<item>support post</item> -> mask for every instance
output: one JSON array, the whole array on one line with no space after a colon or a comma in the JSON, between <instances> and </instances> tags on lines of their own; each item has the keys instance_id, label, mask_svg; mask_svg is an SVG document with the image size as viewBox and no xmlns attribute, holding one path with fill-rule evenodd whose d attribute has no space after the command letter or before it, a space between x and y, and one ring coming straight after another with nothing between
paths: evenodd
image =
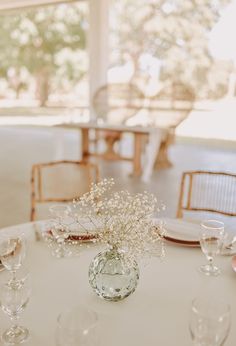
<instances>
[{"instance_id":1,"label":"support post","mask_svg":"<svg viewBox=\"0 0 236 346\"><path fill-rule=\"evenodd\" d=\"M107 75L109 60L109 0L89 0L89 35L88 39L89 59L89 94L90 116L90 120L96 120L96 115L92 106L92 102L94 95L98 88L107 83Z\"/></svg>"}]
</instances>

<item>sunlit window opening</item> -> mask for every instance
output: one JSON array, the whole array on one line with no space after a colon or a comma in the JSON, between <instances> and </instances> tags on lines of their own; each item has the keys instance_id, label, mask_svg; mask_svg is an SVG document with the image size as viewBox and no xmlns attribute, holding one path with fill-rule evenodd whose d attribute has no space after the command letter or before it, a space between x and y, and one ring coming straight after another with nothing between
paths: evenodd
<instances>
[{"instance_id":1,"label":"sunlit window opening","mask_svg":"<svg viewBox=\"0 0 236 346\"><path fill-rule=\"evenodd\" d=\"M1 37L1 72L0 85L1 123L27 123L27 117L33 119L37 115L51 116L65 113L67 108L75 108L80 115L88 106L88 72L89 62L87 50L88 12L88 4L84 2L72 3L18 10L5 15L0 15ZM9 118L17 116L18 120Z\"/></svg>"},{"instance_id":2,"label":"sunlit window opening","mask_svg":"<svg viewBox=\"0 0 236 346\"><path fill-rule=\"evenodd\" d=\"M235 108L235 66L236 48L232 41L228 39L234 30L235 24L236 2L232 1L203 2L197 7L193 1L165 1L160 3L156 1L130 0L115 1L109 1L109 41L107 55L108 59L107 82L112 83L133 83L138 86L146 97L155 97L158 93L176 83L183 85L193 93L195 98L195 106L187 118L176 128L176 136L183 137L213 138L235 141L235 134L233 129ZM63 121L89 120L88 110L90 106L88 69L90 65L88 48L89 30L89 5L85 0L71 3L19 9L0 14L1 28L1 52L0 99L1 111L0 124L25 124L29 123L50 125ZM143 108L129 124L149 124L154 121ZM147 100L141 107L145 108L148 104ZM225 117L221 117L223 109ZM214 118L214 126L211 125Z\"/></svg>"}]
</instances>

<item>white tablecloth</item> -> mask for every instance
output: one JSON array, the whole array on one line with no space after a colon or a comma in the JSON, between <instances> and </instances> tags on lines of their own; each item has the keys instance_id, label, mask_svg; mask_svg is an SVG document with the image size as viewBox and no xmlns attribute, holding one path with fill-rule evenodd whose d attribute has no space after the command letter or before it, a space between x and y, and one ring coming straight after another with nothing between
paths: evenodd
<instances>
[{"instance_id":1,"label":"white tablecloth","mask_svg":"<svg viewBox=\"0 0 236 346\"><path fill-rule=\"evenodd\" d=\"M108 302L101 299L93 292L88 282L88 267L94 256L100 251L101 247L97 246L82 249L80 256L63 259L53 258L44 242L35 240L32 224L26 224L0 230L9 232L19 230L29 234L28 251L26 261L31 273L33 289L32 297L21 317L20 322L29 328L32 337L26 345L37 346L55 346L54 337L57 315L67 307L83 303L97 312L99 318L101 346L158 346L173 346L177 345L186 346L192 345L188 328L189 308L193 298L202 294L208 294L215 295L230 303L232 311L232 324L230 334L225 344L227 346L235 346L236 338L236 331L234 327L236 312L236 275L231 268L231 257L222 256L215 260L222 269L222 274L216 278L208 278L198 272L198 267L206 261L199 248L190 248L172 245L168 243L166 247L166 256L163 262L153 258L147 266L141 265L140 280L137 289L131 296L120 302ZM0 334L10 323L9 318L0 310ZM0 282L3 276L3 271L0 275Z\"/></svg>"}]
</instances>

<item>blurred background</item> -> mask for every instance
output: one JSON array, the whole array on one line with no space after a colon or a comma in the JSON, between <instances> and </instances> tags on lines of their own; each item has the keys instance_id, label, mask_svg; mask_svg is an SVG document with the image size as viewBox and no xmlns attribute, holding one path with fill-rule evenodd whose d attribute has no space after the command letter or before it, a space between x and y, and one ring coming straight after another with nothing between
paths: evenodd
<instances>
[{"instance_id":1,"label":"blurred background","mask_svg":"<svg viewBox=\"0 0 236 346\"><path fill-rule=\"evenodd\" d=\"M236 137L231 125L235 123L235 73L236 45L232 36L235 30L236 2L231 0L183 0L179 1L165 0L103 0L99 2L100 17L103 21L99 32L94 31L94 20L98 14L92 7L95 1L77 1L46 6L29 7L31 1L25 0L25 7L16 8L16 1L10 1L8 5L1 5L0 20L1 47L0 52L0 120L2 124L25 122L31 122L30 117L39 115L50 116L59 115L83 118L89 118L91 85L99 79L104 83L122 83L131 82L137 84L144 94L153 96L165 86L171 83L184 83L195 93L195 106L190 115L177 129L177 135L182 137L215 138L234 141ZM90 77L93 60L99 59L91 46L98 40L102 54L97 67L105 71L102 78L96 74ZM7 117L28 116L26 120L19 118L12 121Z\"/></svg>"},{"instance_id":2,"label":"blurred background","mask_svg":"<svg viewBox=\"0 0 236 346\"><path fill-rule=\"evenodd\" d=\"M236 43L234 36L236 25L236 0L85 0L71 1L51 0L10 0L0 2L0 166L0 226L29 221L30 201L30 173L33 164L64 159L77 160L81 158L80 131L54 127L59 124L100 120L94 108L94 98L100 87L114 85L134 85L134 95L142 100L135 115L132 111L132 119L126 119L125 125L157 126L153 119L159 119L161 112L155 109L155 102L163 97L172 102L172 94L168 92L176 86L183 86L191 100L191 106L183 117L170 128L164 149L170 159L168 164L153 171L149 182L145 184L139 177L130 177L130 162L112 162L100 160L101 177L113 176L118 181L117 188L127 188L135 192L147 190L155 192L166 205L166 212L170 217L176 214L180 180L183 171L202 169L235 172L236 123ZM123 135L121 143L114 143L126 153L132 151L132 135ZM105 94L105 107L107 104L107 94ZM153 103L153 112L148 108Z\"/></svg>"}]
</instances>

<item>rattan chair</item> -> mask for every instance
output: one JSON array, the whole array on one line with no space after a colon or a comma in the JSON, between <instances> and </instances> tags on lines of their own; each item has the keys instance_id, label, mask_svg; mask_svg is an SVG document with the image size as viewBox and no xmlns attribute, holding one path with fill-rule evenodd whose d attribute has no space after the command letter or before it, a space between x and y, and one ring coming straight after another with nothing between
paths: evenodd
<instances>
[{"instance_id":1,"label":"rattan chair","mask_svg":"<svg viewBox=\"0 0 236 346\"><path fill-rule=\"evenodd\" d=\"M192 110L194 106L195 97L194 93L190 87L184 84L174 82L170 84L165 86L160 90L158 94L150 98L146 101L149 111L149 118L151 122L154 126L162 128L166 130L166 134L163 138L157 158L156 157L155 168L167 168L173 166L168 157L168 149L170 145L174 142L175 136L175 131L177 126L189 115Z\"/></svg>"},{"instance_id":2,"label":"rattan chair","mask_svg":"<svg viewBox=\"0 0 236 346\"><path fill-rule=\"evenodd\" d=\"M97 117L104 120L104 122L113 125L120 125L125 124L125 122L142 108L144 99L144 96L140 89L133 84L129 83L110 83L99 88L95 94L93 100L93 107L96 113Z\"/></svg>"},{"instance_id":3,"label":"rattan chair","mask_svg":"<svg viewBox=\"0 0 236 346\"><path fill-rule=\"evenodd\" d=\"M31 209L30 220L34 221L39 218L40 206L44 206L47 212L51 203L62 203L71 202L74 198L78 198L84 193L89 191L91 183L99 181L99 170L97 165L91 163L87 163L79 161L56 161L46 163L36 164L32 166L31 177Z\"/></svg>"},{"instance_id":4,"label":"rattan chair","mask_svg":"<svg viewBox=\"0 0 236 346\"><path fill-rule=\"evenodd\" d=\"M102 120L105 124L112 125L125 125L126 121L131 117L137 113L143 106L144 96L142 92L134 84L128 83L110 83L99 88L95 94L93 100L93 107L95 112L98 119ZM104 139L106 143L107 148L106 155L113 157L113 147L116 142L121 140L121 133L113 131L97 131L95 141L98 141L100 139Z\"/></svg>"},{"instance_id":5,"label":"rattan chair","mask_svg":"<svg viewBox=\"0 0 236 346\"><path fill-rule=\"evenodd\" d=\"M111 125L125 125L128 119L133 118L140 110L146 110L149 121L152 125L163 129L163 138L155 162L154 168L167 168L173 166L168 157L168 147L173 143L175 136L175 128L186 118L193 108L195 96L190 87L180 83L173 82L163 87L158 94L152 97L144 96L143 92L135 85L126 83L122 84L116 83L112 84L108 84L100 88L95 94L93 101L93 107L98 118L103 119L104 122ZM97 132L95 142L102 138L105 140L107 149L106 153L107 157L111 157L116 158L113 150L114 144L121 139L121 132L112 131Z\"/></svg>"},{"instance_id":6,"label":"rattan chair","mask_svg":"<svg viewBox=\"0 0 236 346\"><path fill-rule=\"evenodd\" d=\"M177 218L183 218L187 212L199 212L216 213L228 216L236 216L236 174L234 174L223 172L196 171L183 172L182 178L179 199L177 213Z\"/></svg>"}]
</instances>

